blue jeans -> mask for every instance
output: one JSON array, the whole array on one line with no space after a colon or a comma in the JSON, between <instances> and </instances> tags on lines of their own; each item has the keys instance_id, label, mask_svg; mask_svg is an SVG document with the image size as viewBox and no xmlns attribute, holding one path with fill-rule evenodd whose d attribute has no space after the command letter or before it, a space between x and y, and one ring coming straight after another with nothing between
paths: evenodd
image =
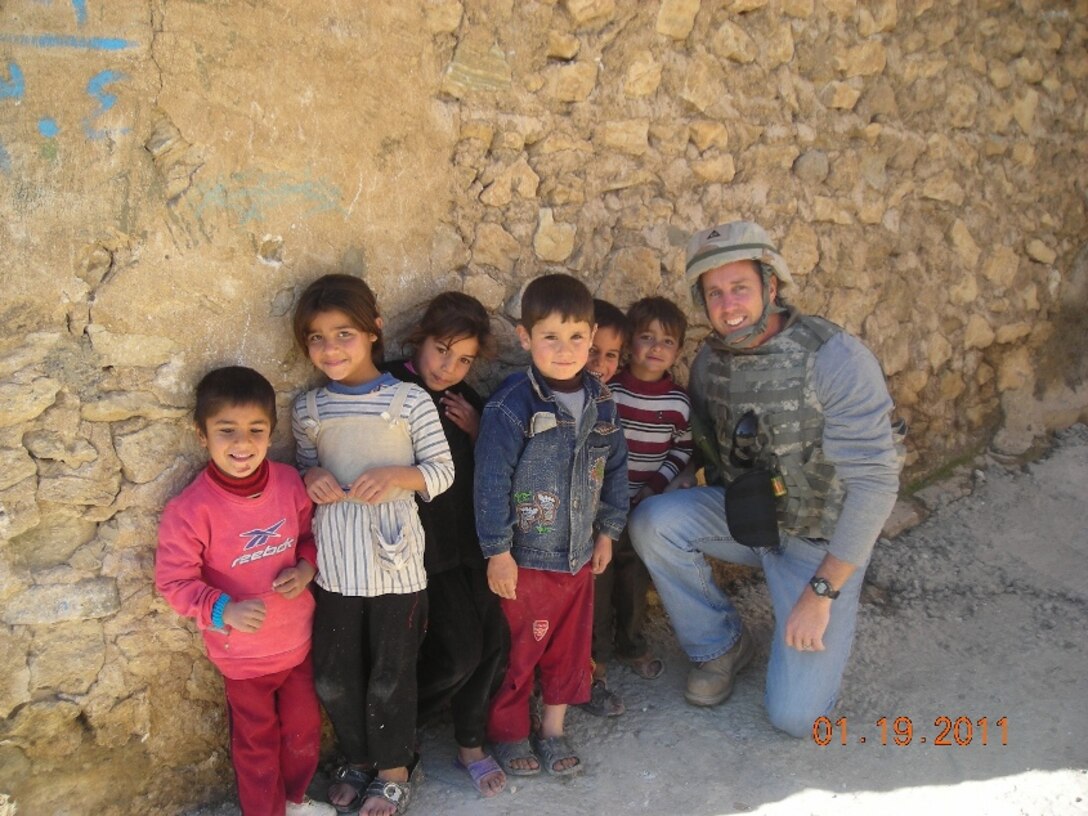
<instances>
[{"instance_id":1,"label":"blue jeans","mask_svg":"<svg viewBox=\"0 0 1088 816\"><path fill-rule=\"evenodd\" d=\"M715 582L704 554L737 564L763 568L774 610L775 626L767 672L765 703L772 725L796 737L810 736L815 718L832 713L852 644L865 568L857 569L832 603L830 621L823 638L824 652L800 652L785 645L785 629L787 618L826 554L826 549L799 537L785 537L780 552L758 551L741 545L730 536L724 516L724 487L698 487L647 498L630 516L628 530L635 548L649 570L682 647L692 661L703 663L723 655L737 643L742 625L739 613Z\"/></svg>"}]
</instances>

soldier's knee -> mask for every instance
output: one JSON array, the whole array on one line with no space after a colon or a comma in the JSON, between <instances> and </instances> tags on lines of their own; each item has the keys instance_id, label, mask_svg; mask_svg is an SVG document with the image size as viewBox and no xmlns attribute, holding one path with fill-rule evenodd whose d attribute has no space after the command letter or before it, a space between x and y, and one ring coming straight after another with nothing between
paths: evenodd
<instances>
[{"instance_id":1,"label":"soldier's knee","mask_svg":"<svg viewBox=\"0 0 1088 816\"><path fill-rule=\"evenodd\" d=\"M807 706L796 701L769 700L766 703L768 717L775 728L797 738L810 738L813 733L814 724L817 718L828 715L831 711L830 707L813 705Z\"/></svg>"}]
</instances>

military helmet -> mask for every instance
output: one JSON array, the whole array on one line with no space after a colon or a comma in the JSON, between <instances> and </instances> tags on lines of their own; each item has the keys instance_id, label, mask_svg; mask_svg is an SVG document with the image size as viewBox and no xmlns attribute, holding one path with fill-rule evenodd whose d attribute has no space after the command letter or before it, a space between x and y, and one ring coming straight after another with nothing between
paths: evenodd
<instances>
[{"instance_id":1,"label":"military helmet","mask_svg":"<svg viewBox=\"0 0 1088 816\"><path fill-rule=\"evenodd\" d=\"M704 229L694 234L687 244L685 276L696 304L705 306L699 280L704 273L735 261L752 260L758 263L766 281L768 274L774 274L783 285L793 285L793 280L785 260L771 241L765 230L755 222L735 221Z\"/></svg>"}]
</instances>

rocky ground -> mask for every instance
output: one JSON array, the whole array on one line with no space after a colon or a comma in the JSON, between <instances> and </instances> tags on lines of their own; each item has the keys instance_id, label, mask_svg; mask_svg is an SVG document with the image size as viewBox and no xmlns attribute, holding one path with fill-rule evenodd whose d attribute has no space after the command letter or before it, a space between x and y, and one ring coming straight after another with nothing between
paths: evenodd
<instances>
[{"instance_id":1,"label":"rocky ground","mask_svg":"<svg viewBox=\"0 0 1088 816\"><path fill-rule=\"evenodd\" d=\"M1088 428L1082 425L1060 434L1044 457L1023 465L985 457L917 496L932 511L926 521L877 547L869 573L856 644L839 709L826 745L784 737L768 726L760 703L771 620L765 588L748 573L729 573L729 584L763 649L726 704L712 710L689 707L681 699L686 664L660 612L652 619L654 641L668 661L668 671L657 681L646 681L615 667L611 681L627 702L628 714L606 721L572 711L568 727L588 766L582 778L516 780L495 800L478 800L463 773L452 766L453 746L448 723L427 729L423 746L426 777L410 806L413 814L653 814L855 814L882 813L1088 814L1088 658L1084 647L1088 618L1088 538L1084 525L1088 478ZM203 810L199 816L234 816L238 810L229 804Z\"/></svg>"}]
</instances>

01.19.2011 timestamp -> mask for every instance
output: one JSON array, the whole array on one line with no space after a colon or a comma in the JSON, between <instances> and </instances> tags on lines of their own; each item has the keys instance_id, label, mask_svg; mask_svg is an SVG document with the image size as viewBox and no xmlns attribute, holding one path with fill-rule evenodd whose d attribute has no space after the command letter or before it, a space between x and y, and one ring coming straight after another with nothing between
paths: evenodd
<instances>
[{"instance_id":1,"label":"01.19.2011 timestamp","mask_svg":"<svg viewBox=\"0 0 1088 816\"><path fill-rule=\"evenodd\" d=\"M985 716L974 719L963 715L954 717L943 715L934 718L932 732L923 733L916 729L912 717L900 716L894 718L882 717L875 721L876 733L858 734L850 730L847 717L841 717L833 721L824 715L813 722L813 741L819 746L859 744L906 746L913 742L941 747L965 747L974 744L985 746L992 745L1008 746L1009 733L1008 717L1004 716L992 721Z\"/></svg>"}]
</instances>

